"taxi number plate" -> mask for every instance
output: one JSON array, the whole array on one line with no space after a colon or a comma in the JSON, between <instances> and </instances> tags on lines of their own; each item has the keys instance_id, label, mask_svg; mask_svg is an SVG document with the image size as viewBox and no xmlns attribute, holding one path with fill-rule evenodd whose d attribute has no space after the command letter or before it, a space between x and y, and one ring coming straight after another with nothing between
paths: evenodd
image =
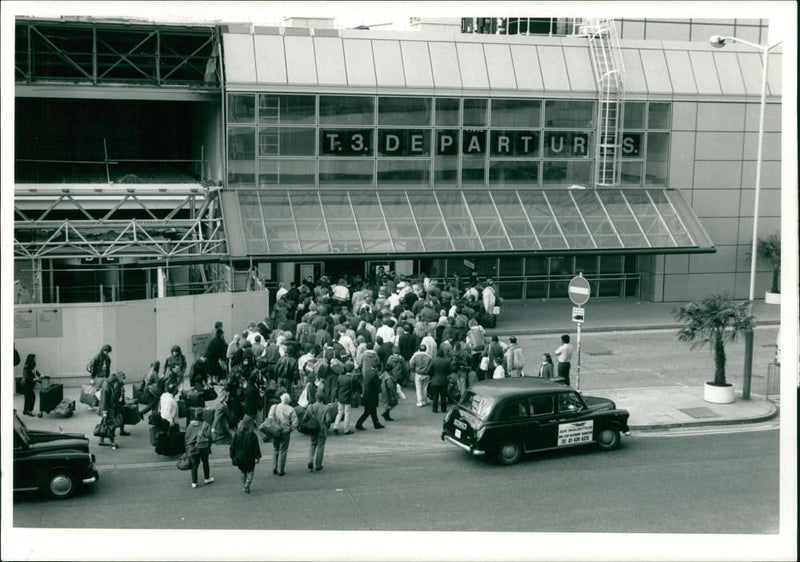
<instances>
[{"instance_id":1,"label":"taxi number plate","mask_svg":"<svg viewBox=\"0 0 800 562\"><path fill-rule=\"evenodd\" d=\"M465 429L467 428L467 424L463 421L459 419L457 419L453 422L455 426L461 428L461 429Z\"/></svg>"},{"instance_id":2,"label":"taxi number plate","mask_svg":"<svg viewBox=\"0 0 800 562\"><path fill-rule=\"evenodd\" d=\"M456 438L461 438L461 430L457 429L455 429L454 433Z\"/></svg>"}]
</instances>

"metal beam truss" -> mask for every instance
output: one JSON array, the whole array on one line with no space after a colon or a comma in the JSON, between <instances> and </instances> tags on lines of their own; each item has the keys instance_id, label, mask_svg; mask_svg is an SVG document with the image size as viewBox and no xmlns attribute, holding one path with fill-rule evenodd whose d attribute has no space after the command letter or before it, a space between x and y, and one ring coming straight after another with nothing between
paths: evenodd
<instances>
[{"instance_id":1,"label":"metal beam truss","mask_svg":"<svg viewBox=\"0 0 800 562\"><path fill-rule=\"evenodd\" d=\"M152 189L104 190L97 192L74 189L38 189L27 192L18 189L15 199L14 255L16 259L55 258L119 257L184 259L199 262L227 256L227 246L218 203L218 188L170 188L167 194L154 194Z\"/></svg>"},{"instance_id":2,"label":"metal beam truss","mask_svg":"<svg viewBox=\"0 0 800 562\"><path fill-rule=\"evenodd\" d=\"M180 85L218 89L221 83L218 56L218 34L215 26L191 26L181 27L148 25L133 23L104 23L89 21L29 20L18 18L16 23L15 78L16 83L59 82L101 84L126 84L164 86Z\"/></svg>"}]
</instances>

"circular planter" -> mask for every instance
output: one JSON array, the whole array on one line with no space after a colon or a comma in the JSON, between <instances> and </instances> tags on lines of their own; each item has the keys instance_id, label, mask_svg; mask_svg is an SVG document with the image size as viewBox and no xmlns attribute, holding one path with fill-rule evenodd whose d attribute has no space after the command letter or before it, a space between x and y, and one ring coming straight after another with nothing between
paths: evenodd
<instances>
[{"instance_id":1,"label":"circular planter","mask_svg":"<svg viewBox=\"0 0 800 562\"><path fill-rule=\"evenodd\" d=\"M706 402L722 404L733 403L735 400L735 386L729 382L726 386L716 386L712 383L706 382L704 388L704 399Z\"/></svg>"},{"instance_id":2,"label":"circular planter","mask_svg":"<svg viewBox=\"0 0 800 562\"><path fill-rule=\"evenodd\" d=\"M780 304L781 302L781 298L780 293L765 292L765 302L768 304Z\"/></svg>"}]
</instances>

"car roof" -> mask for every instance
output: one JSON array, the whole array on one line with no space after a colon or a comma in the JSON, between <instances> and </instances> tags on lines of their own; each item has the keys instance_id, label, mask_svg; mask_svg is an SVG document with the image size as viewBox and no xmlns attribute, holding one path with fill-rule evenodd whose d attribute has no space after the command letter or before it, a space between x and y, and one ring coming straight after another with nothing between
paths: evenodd
<instances>
[{"instance_id":1,"label":"car roof","mask_svg":"<svg viewBox=\"0 0 800 562\"><path fill-rule=\"evenodd\" d=\"M520 394L520 393L531 394L541 394L564 393L574 390L571 387L539 378L527 377L513 377L511 378L495 379L478 382L470 386L468 390L478 395L487 396L499 399Z\"/></svg>"}]
</instances>

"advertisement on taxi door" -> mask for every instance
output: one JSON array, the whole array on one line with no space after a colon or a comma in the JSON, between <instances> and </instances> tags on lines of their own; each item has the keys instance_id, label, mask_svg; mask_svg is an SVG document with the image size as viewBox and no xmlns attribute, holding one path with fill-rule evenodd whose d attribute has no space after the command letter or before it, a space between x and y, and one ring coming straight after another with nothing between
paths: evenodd
<instances>
[{"instance_id":1,"label":"advertisement on taxi door","mask_svg":"<svg viewBox=\"0 0 800 562\"><path fill-rule=\"evenodd\" d=\"M581 443L587 443L592 440L593 428L593 420L587 420L587 421L559 424L558 429L558 446L573 445Z\"/></svg>"}]
</instances>

